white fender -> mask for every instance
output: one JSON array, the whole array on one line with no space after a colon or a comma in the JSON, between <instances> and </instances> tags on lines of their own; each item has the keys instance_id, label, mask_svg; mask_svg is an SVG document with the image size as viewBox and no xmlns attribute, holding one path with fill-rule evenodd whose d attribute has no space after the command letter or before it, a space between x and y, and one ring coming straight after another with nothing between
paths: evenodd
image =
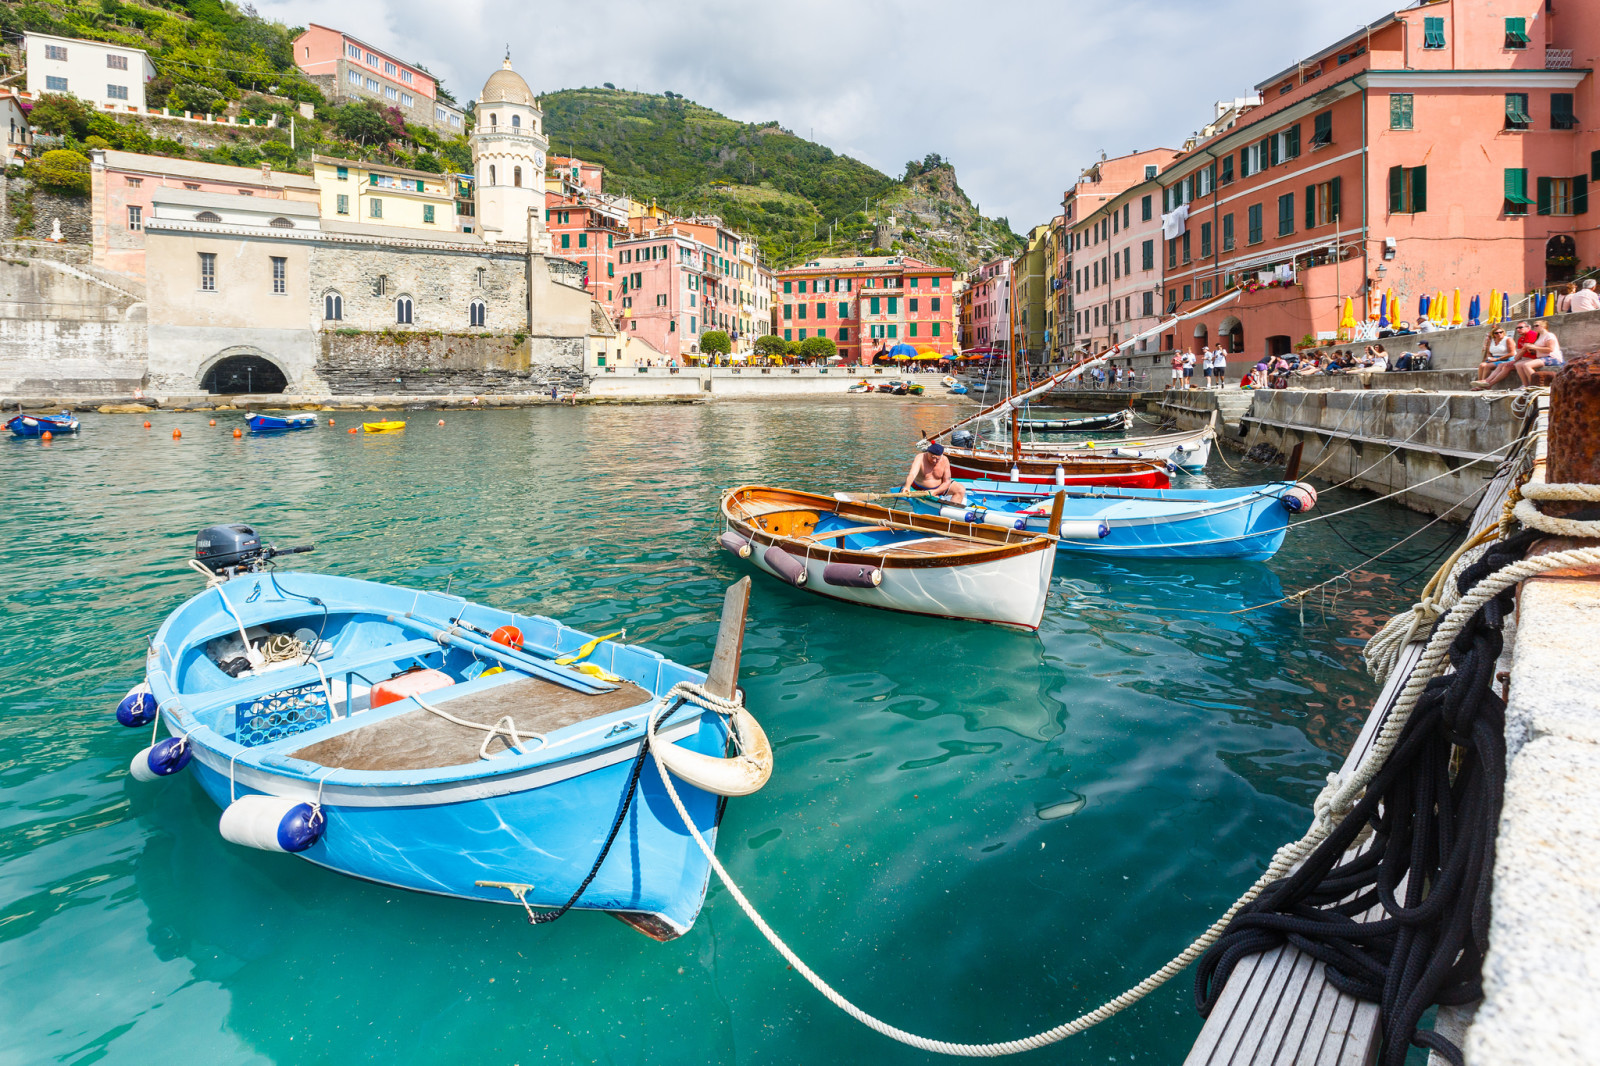
<instances>
[{"instance_id":1,"label":"white fender","mask_svg":"<svg viewBox=\"0 0 1600 1066\"><path fill-rule=\"evenodd\" d=\"M762 788L771 776L774 759L771 745L765 733L751 714L741 706L732 717L731 725L740 753L730 758L710 756L689 750L659 739L656 732L656 716L652 715L647 728L650 749L655 758L678 778L705 791L722 796L742 796L751 794Z\"/></svg>"}]
</instances>

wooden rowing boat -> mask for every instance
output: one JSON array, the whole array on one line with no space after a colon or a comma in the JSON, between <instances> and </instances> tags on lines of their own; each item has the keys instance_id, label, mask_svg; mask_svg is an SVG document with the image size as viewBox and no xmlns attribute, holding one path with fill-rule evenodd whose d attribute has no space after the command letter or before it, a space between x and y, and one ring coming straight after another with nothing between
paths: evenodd
<instances>
[{"instance_id":1,"label":"wooden rowing boat","mask_svg":"<svg viewBox=\"0 0 1600 1066\"><path fill-rule=\"evenodd\" d=\"M1036 441L1020 441L1019 448L1021 454L1034 457L1059 456L1074 458L1101 457L1140 459L1152 462L1169 464L1189 473L1200 473L1206 468L1216 436L1215 428L1208 427L1192 431L1108 440ZM979 442L979 448L995 455L1003 455L1008 445L993 441Z\"/></svg>"},{"instance_id":2,"label":"wooden rowing boat","mask_svg":"<svg viewBox=\"0 0 1600 1066\"><path fill-rule=\"evenodd\" d=\"M1170 483L1165 461L1142 458L1081 455L1066 456L1023 454L1015 457L1001 453L969 448L945 447L954 478L1009 481L1014 466L1017 472L1016 481L1026 484L1063 487L1093 485L1133 488L1166 488Z\"/></svg>"},{"instance_id":3,"label":"wooden rowing boat","mask_svg":"<svg viewBox=\"0 0 1600 1066\"><path fill-rule=\"evenodd\" d=\"M917 614L994 623L1036 630L1040 623L1052 574L1056 536L897 511L869 503L844 501L817 494L759 486L744 486L725 493L720 506L725 528L718 541L729 552L788 584L837 600Z\"/></svg>"}]
</instances>

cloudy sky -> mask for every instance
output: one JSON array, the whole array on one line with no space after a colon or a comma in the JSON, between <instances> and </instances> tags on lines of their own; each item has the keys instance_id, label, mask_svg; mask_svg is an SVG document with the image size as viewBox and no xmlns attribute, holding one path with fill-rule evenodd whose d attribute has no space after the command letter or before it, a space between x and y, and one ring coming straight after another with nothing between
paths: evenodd
<instances>
[{"instance_id":1,"label":"cloudy sky","mask_svg":"<svg viewBox=\"0 0 1600 1066\"><path fill-rule=\"evenodd\" d=\"M990 216L1006 216L1018 232L1058 211L1063 187L1103 150L1111 155L1163 145L1175 147L1209 118L1213 101L1245 95L1260 81L1401 5L1394 0L1003 0L806 0L772 3L731 0L611 0L601 3L528 3L524 0L453 0L443 8L430 0L343 0L335 13L324 0L256 0L261 14L299 26L316 19L429 68L464 102L475 94L509 45L517 68L536 92L605 83L657 93L670 89L742 121L773 121L898 177L906 161L935 151L955 163L962 186Z\"/></svg>"}]
</instances>

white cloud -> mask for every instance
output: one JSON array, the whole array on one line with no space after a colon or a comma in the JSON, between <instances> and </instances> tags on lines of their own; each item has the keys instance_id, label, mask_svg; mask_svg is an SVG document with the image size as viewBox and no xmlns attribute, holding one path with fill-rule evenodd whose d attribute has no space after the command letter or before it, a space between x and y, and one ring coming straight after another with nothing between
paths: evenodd
<instances>
[{"instance_id":1,"label":"white cloud","mask_svg":"<svg viewBox=\"0 0 1600 1066\"><path fill-rule=\"evenodd\" d=\"M528 4L511 0L455 0L444 10L422 0L347 0L331 15L324 0L258 0L262 15L295 24L320 20L429 68L463 101L473 97L510 46L513 62L537 93L605 82L649 92L672 90L742 121L777 120L787 128L898 176L906 161L935 151L955 163L963 188L991 215L1005 215L1019 232L1057 212L1063 188L1103 149L1111 155L1163 145L1175 147L1210 117L1212 101L1248 94L1254 84L1394 9L1393 0L1282 0L1272 5L1253 0L1122 0L1115 4L1085 0L919 0L813 0L756 5L725 0L667 4L658 0L612 0L603 4Z\"/></svg>"}]
</instances>

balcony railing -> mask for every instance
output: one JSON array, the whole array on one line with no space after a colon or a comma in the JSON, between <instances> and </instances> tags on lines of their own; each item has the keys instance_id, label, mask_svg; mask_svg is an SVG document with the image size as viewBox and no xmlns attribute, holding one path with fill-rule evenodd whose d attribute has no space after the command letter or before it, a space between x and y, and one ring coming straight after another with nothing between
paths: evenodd
<instances>
[{"instance_id":1,"label":"balcony railing","mask_svg":"<svg viewBox=\"0 0 1600 1066\"><path fill-rule=\"evenodd\" d=\"M1547 48L1545 54L1545 63L1546 69L1571 69L1573 62L1574 52L1570 49L1559 49Z\"/></svg>"}]
</instances>

